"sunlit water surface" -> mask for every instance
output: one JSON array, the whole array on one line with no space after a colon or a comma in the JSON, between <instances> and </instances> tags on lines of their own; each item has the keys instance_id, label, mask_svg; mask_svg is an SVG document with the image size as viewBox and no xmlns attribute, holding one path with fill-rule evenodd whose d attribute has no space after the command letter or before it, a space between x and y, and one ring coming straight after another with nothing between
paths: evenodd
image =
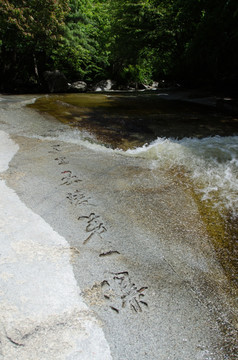
<instances>
[{"instance_id":1,"label":"sunlit water surface","mask_svg":"<svg viewBox=\"0 0 238 360\"><path fill-rule=\"evenodd\" d=\"M102 150L118 152L127 156L132 156L148 158L153 169L161 168L165 169L176 177L184 187L190 191L196 202L209 232L214 241L215 247L225 268L229 267L229 275L232 281L237 281L238 233L238 121L236 117L217 113L214 109L208 107L190 103L162 99L158 94L127 94L112 93L108 94L74 94L45 96L38 99L32 106L55 117L70 126L69 131L59 132L57 138L66 141L77 143L83 142L88 146Z\"/></svg>"}]
</instances>

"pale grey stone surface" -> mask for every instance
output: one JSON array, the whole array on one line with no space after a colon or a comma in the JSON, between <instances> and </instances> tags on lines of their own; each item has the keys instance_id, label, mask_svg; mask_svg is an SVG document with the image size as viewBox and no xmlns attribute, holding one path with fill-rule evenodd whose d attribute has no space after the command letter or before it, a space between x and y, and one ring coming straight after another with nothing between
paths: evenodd
<instances>
[{"instance_id":1,"label":"pale grey stone surface","mask_svg":"<svg viewBox=\"0 0 238 360\"><path fill-rule=\"evenodd\" d=\"M66 252L71 262L77 285L81 290L80 296L86 304L96 326L102 327L114 360L156 359L163 360L199 360L211 359L216 360L235 359L237 309L226 278L219 264L195 204L186 191L165 171L154 169L149 160L125 156L109 150L105 151L95 146L72 139L67 127L51 119L44 118L30 110L22 109L18 103L1 106L0 129L8 133L20 148L6 172L0 175L7 186L15 191L21 202L55 232L69 243L70 251ZM20 343L19 332L12 331L2 333L3 359L10 359L4 354L7 338L17 357L22 360L21 353L24 348L13 343ZM37 347L37 337L43 333L49 344L54 342L58 332L52 332L51 321L48 326L26 339L28 351ZM37 266L36 258L42 255L42 263L37 265L52 273L43 263L51 253L44 253L39 245L28 242L23 249L25 255L33 252L31 265ZM55 296L59 293L62 305L71 298L69 290L63 285L65 281L59 266L54 276L62 278L62 291L55 290ZM72 321L72 331L76 337L80 334L80 321L76 325L73 319L78 318L72 314L60 318L60 324ZM23 334L29 334L28 323L23 321L18 325ZM47 355L39 350L38 359L48 359ZM20 242L13 250L22 253ZM4 274L5 280L10 276L10 272ZM77 355L68 359L82 359ZM33 289L30 285L28 289L31 294ZM64 347L63 341L57 345Z\"/></svg>"}]
</instances>

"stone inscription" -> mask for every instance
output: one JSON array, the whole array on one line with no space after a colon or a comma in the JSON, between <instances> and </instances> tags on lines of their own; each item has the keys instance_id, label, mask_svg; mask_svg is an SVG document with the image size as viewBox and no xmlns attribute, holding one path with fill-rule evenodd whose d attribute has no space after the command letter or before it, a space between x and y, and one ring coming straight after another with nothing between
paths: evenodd
<instances>
[{"instance_id":1,"label":"stone inscription","mask_svg":"<svg viewBox=\"0 0 238 360\"><path fill-rule=\"evenodd\" d=\"M61 148L59 144L55 145L52 145L51 148L53 150L48 151L48 153L52 153L55 154L61 151Z\"/></svg>"},{"instance_id":2,"label":"stone inscription","mask_svg":"<svg viewBox=\"0 0 238 360\"><path fill-rule=\"evenodd\" d=\"M67 157L61 156L54 159L58 162L58 166L59 165L69 164L69 163L66 158Z\"/></svg>"},{"instance_id":3,"label":"stone inscription","mask_svg":"<svg viewBox=\"0 0 238 360\"><path fill-rule=\"evenodd\" d=\"M109 277L97 285L100 294L99 298L104 299L103 304L106 302L108 307L113 311L118 314L124 309L128 309L135 313L140 313L149 307L146 299L147 286L138 287L134 284L127 270L122 272L110 273ZM91 197L87 196L83 186L83 181L78 176L73 174L71 170L68 169L61 172L61 181L60 186L68 186L69 190L66 195L66 198L72 206L73 206L82 213L77 215L77 219L84 229L86 235L82 245L86 245L93 237L97 236L102 239L104 233L108 231L104 221L98 212L93 212L89 210L91 206L97 206L91 203ZM110 250L105 252L101 252L99 255L100 258L104 258L113 255L120 256L120 252L116 250ZM65 165L70 163L65 156L58 156L53 160L57 161L58 165ZM57 154L62 151L61 146L57 144L52 146L50 152L48 153ZM80 251L75 248L71 248L74 255L80 255ZM82 184L80 188L77 187L79 183ZM87 212L87 206L89 207Z\"/></svg>"},{"instance_id":4,"label":"stone inscription","mask_svg":"<svg viewBox=\"0 0 238 360\"><path fill-rule=\"evenodd\" d=\"M89 234L87 238L84 240L83 244L86 244L92 237L93 236L97 234L98 235L101 237L102 234L107 231L107 230L100 216L92 212L87 216L79 216L78 220L82 220L86 223L85 226L85 232Z\"/></svg>"},{"instance_id":5,"label":"stone inscription","mask_svg":"<svg viewBox=\"0 0 238 360\"><path fill-rule=\"evenodd\" d=\"M135 313L140 313L146 308L148 308L148 304L145 299L147 287L137 287L132 281L127 271L123 272L115 273L111 273L112 279L104 280L101 284L102 292L104 297L109 303L109 307L113 310L118 313L124 308L128 308Z\"/></svg>"},{"instance_id":6,"label":"stone inscription","mask_svg":"<svg viewBox=\"0 0 238 360\"><path fill-rule=\"evenodd\" d=\"M67 195L66 197L70 203L71 204L75 206L75 207L81 205L90 205L95 206L91 203L90 202L91 198L86 196L83 191L82 189L76 189L75 191L67 193Z\"/></svg>"},{"instance_id":7,"label":"stone inscription","mask_svg":"<svg viewBox=\"0 0 238 360\"><path fill-rule=\"evenodd\" d=\"M64 175L61 179L61 185L70 185L83 181L81 180L75 175L74 176L70 170L67 170L60 173Z\"/></svg>"}]
</instances>

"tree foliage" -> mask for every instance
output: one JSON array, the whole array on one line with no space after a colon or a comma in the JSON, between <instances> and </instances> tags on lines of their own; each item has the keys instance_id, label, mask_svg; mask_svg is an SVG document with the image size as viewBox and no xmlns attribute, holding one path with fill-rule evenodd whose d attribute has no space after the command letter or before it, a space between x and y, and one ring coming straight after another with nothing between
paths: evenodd
<instances>
[{"instance_id":1,"label":"tree foliage","mask_svg":"<svg viewBox=\"0 0 238 360\"><path fill-rule=\"evenodd\" d=\"M111 2L113 15L112 24L112 30L116 39L113 50L113 62L120 73L129 67L140 67L140 73L154 78L169 77L177 78L192 82L218 82L225 78L238 78L238 72L237 68L238 54L238 4L236 0L142 0L128 1L115 0Z\"/></svg>"},{"instance_id":2,"label":"tree foliage","mask_svg":"<svg viewBox=\"0 0 238 360\"><path fill-rule=\"evenodd\" d=\"M232 82L238 80L238 71L237 67L238 59L238 4L236 0L208 0L204 2L201 20L197 26L197 30L190 42L185 52L186 64L188 71L188 75L193 79L206 77L215 83L215 84L220 81L233 80Z\"/></svg>"},{"instance_id":3,"label":"tree foliage","mask_svg":"<svg viewBox=\"0 0 238 360\"><path fill-rule=\"evenodd\" d=\"M206 81L216 84L226 79L234 80L238 78L237 64L238 60L238 4L236 0L73 0L0 0L0 73L2 86L19 81L41 82L41 73L47 69L58 69L64 72L69 80L82 80L95 81L109 76L122 82L149 82L153 79L168 78L184 79L188 82L195 83Z\"/></svg>"},{"instance_id":4,"label":"tree foliage","mask_svg":"<svg viewBox=\"0 0 238 360\"><path fill-rule=\"evenodd\" d=\"M39 74L38 67L43 67L50 53L62 34L64 22L64 18L69 9L68 4L68 0L31 0L30 2L26 0L1 0L0 5L0 35L1 45L0 52L1 58L0 60L2 85L6 87L18 81L24 82L29 81L31 76L35 76L35 80L39 81Z\"/></svg>"},{"instance_id":5,"label":"tree foliage","mask_svg":"<svg viewBox=\"0 0 238 360\"><path fill-rule=\"evenodd\" d=\"M50 37L52 39L56 39L62 27L65 15L69 9L67 0L31 0L30 2L26 0L6 0L0 2L1 20L8 26L13 25L17 31L18 31L27 38L33 39L36 41Z\"/></svg>"},{"instance_id":6,"label":"tree foliage","mask_svg":"<svg viewBox=\"0 0 238 360\"><path fill-rule=\"evenodd\" d=\"M71 10L65 19L65 28L64 37L59 47L54 50L52 58L56 67L66 72L69 78L79 78L89 80L91 80L96 77L100 72L101 76L106 72L108 64L109 47L110 37L109 32L110 24L108 6L109 2L106 0L91 1L93 0L70 0L70 6Z\"/></svg>"}]
</instances>

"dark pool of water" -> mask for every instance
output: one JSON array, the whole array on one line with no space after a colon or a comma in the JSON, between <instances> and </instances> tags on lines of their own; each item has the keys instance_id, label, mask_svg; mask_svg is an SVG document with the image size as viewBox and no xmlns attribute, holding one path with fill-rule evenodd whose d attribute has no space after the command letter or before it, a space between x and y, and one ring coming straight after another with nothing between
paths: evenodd
<instances>
[{"instance_id":1,"label":"dark pool of water","mask_svg":"<svg viewBox=\"0 0 238 360\"><path fill-rule=\"evenodd\" d=\"M174 138L194 137L199 138L218 135L222 136L238 134L238 120L233 117L217 113L214 109L201 105L179 101L161 99L158 94L132 93L117 93L103 94L87 93L85 94L75 94L55 95L45 96L38 99L32 106L41 111L49 113L61 121L82 130L86 130L95 136L98 141L113 148L119 148L126 149L141 146L146 143L149 143L159 137Z\"/></svg>"}]
</instances>

